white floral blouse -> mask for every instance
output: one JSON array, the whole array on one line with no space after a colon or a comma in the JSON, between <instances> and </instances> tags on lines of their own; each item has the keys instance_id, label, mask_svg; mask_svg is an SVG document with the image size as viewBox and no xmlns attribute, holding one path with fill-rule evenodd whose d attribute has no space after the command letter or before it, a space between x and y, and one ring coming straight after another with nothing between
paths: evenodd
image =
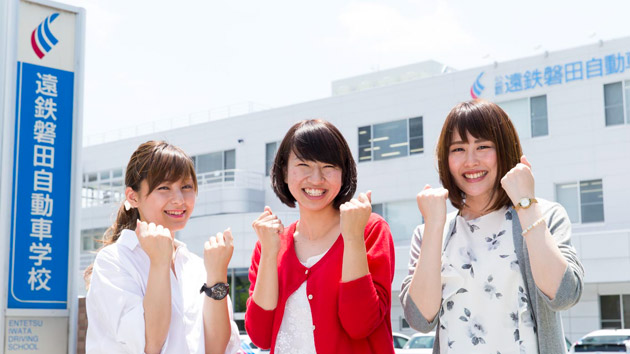
<instances>
[{"instance_id":1,"label":"white floral blouse","mask_svg":"<svg viewBox=\"0 0 630 354\"><path fill-rule=\"evenodd\" d=\"M536 330L523 279L515 252L512 231L512 215L506 207L475 219L466 221L463 217L457 215L456 224L452 236L442 256L442 307L439 314L440 336L439 335L441 353L454 353L529 354L538 353Z\"/></svg>"}]
</instances>

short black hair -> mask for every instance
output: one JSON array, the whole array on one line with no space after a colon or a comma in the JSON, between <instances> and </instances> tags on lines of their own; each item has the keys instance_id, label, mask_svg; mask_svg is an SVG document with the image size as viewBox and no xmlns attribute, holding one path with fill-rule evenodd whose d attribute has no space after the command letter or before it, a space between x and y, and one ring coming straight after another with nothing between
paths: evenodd
<instances>
[{"instance_id":1,"label":"short black hair","mask_svg":"<svg viewBox=\"0 0 630 354\"><path fill-rule=\"evenodd\" d=\"M312 119L298 122L289 129L279 147L272 168L270 172L273 190L283 203L290 207L295 207L295 199L285 181L290 153L293 152L298 158L308 161L316 161L334 165L342 169L342 187L333 202L334 209L339 209L340 205L350 200L356 191L357 177L356 165L349 147L341 132L330 122L319 119Z\"/></svg>"}]
</instances>

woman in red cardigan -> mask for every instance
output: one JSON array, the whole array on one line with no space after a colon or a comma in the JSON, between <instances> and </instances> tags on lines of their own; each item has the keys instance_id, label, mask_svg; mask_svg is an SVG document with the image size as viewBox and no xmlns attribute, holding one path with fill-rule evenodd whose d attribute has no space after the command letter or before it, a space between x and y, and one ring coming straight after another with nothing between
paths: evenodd
<instances>
[{"instance_id":1,"label":"woman in red cardigan","mask_svg":"<svg viewBox=\"0 0 630 354\"><path fill-rule=\"evenodd\" d=\"M309 120L299 122L290 128L279 147L271 173L273 189L283 203L291 207L299 205L300 219L286 228L268 206L253 225L259 239L255 248L249 273L251 284L245 319L246 329L252 341L261 348L271 348L271 353L394 353L390 318L391 298L391 285L394 275L394 248L389 226L381 217L371 212L370 192L360 193L356 199L352 199L356 189L356 166L347 143L335 126L323 120Z\"/></svg>"}]
</instances>

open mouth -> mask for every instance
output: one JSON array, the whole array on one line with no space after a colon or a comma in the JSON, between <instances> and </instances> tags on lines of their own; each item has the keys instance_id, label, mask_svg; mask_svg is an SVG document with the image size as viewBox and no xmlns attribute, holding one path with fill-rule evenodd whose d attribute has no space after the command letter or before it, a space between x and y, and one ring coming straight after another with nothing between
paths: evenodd
<instances>
[{"instance_id":1,"label":"open mouth","mask_svg":"<svg viewBox=\"0 0 630 354\"><path fill-rule=\"evenodd\" d=\"M186 212L186 210L165 210L164 213L171 217L178 218L180 218L184 216Z\"/></svg>"},{"instance_id":2,"label":"open mouth","mask_svg":"<svg viewBox=\"0 0 630 354\"><path fill-rule=\"evenodd\" d=\"M468 173L464 173L463 176L467 179L472 180L481 178L487 175L488 171L478 171L480 172Z\"/></svg>"},{"instance_id":3,"label":"open mouth","mask_svg":"<svg viewBox=\"0 0 630 354\"><path fill-rule=\"evenodd\" d=\"M319 197L326 193L326 190L324 189L319 189L307 188L303 188L304 192L309 196L314 197Z\"/></svg>"}]
</instances>

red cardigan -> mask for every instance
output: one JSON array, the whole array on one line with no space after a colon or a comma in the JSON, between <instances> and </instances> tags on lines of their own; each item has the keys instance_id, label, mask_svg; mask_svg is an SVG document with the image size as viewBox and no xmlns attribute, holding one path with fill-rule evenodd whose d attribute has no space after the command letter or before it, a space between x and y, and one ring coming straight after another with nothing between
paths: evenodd
<instances>
[{"instance_id":1,"label":"red cardigan","mask_svg":"<svg viewBox=\"0 0 630 354\"><path fill-rule=\"evenodd\" d=\"M391 305L391 286L395 270L394 247L389 226L382 217L373 213L370 217L364 232L368 264L370 273L358 279L345 283L341 282L343 251L343 239L341 234L324 257L309 269L302 265L296 255L293 240L297 222L286 228L280 236L281 246L278 256L278 271L279 293L278 304L274 310L266 311L253 301L252 296L256 281L262 246L258 242L253 253L249 276L251 284L245 319L245 327L253 343L262 348L270 348L274 354L276 339L282 320L287 299L303 282L307 280L307 293L314 296L309 301L313 318L315 347L318 353L376 353L381 354L394 353L390 315Z\"/></svg>"}]
</instances>

